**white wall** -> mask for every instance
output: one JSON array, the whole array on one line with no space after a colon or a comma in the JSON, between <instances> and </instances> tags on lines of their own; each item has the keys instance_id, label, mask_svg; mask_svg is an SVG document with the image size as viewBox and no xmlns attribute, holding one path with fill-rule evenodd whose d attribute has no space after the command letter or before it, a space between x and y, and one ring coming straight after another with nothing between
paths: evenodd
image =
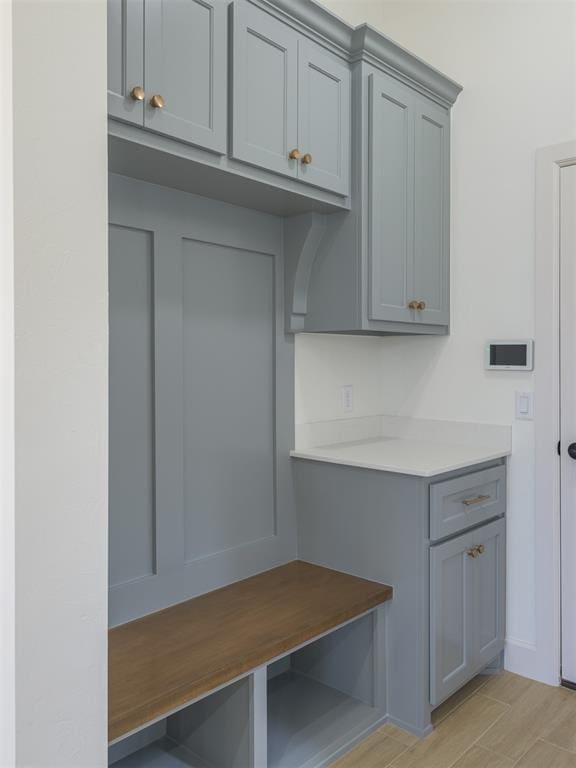
<instances>
[{"instance_id":1,"label":"white wall","mask_svg":"<svg viewBox=\"0 0 576 768\"><path fill-rule=\"evenodd\" d=\"M0 766L11 768L15 759L15 652L14 503L14 284L13 202L12 69L12 0L4 0L0 5L0 103L3 107L0 122Z\"/></svg>"},{"instance_id":2,"label":"white wall","mask_svg":"<svg viewBox=\"0 0 576 768\"><path fill-rule=\"evenodd\" d=\"M326 5L354 24L367 21L465 86L453 114L453 163L452 332L449 338L380 339L379 345L380 372L375 373L376 346L356 350L357 339L330 339L330 366L326 365L326 339L306 337L297 339L297 422L342 416L335 392L354 375L350 369L359 364L362 384L355 396L360 415L374 408L374 395L366 377L380 376L381 411L419 417L513 424L514 453L511 464L508 577L508 667L525 674L540 675L535 627L538 620L534 599L537 571L533 492L534 452L533 423L514 421L514 391L532 389L532 373L488 373L483 370L482 347L486 339L534 336L534 193L535 149L576 138L575 3L566 1L442 2L387 2L383 0L324 0Z\"/></svg>"},{"instance_id":3,"label":"white wall","mask_svg":"<svg viewBox=\"0 0 576 768\"><path fill-rule=\"evenodd\" d=\"M16 690L17 764L22 767L51 766L75 768L106 765L107 723L107 266L106 43L106 4L101 0L66 1L16 0L14 7L14 177L16 336Z\"/></svg>"}]
</instances>

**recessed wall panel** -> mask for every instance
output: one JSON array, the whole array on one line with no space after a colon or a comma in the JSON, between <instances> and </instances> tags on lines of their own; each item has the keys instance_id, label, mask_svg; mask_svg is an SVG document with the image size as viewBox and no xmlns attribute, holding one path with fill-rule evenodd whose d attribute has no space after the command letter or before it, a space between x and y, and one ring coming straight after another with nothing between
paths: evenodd
<instances>
[{"instance_id":1,"label":"recessed wall panel","mask_svg":"<svg viewBox=\"0 0 576 768\"><path fill-rule=\"evenodd\" d=\"M109 516L110 538L110 585L114 586L152 575L155 570L154 412L154 391L153 240L151 232L111 225L109 240L109 320L110 324L109 355L110 376L109 393L110 422L109 427Z\"/></svg>"},{"instance_id":2,"label":"recessed wall panel","mask_svg":"<svg viewBox=\"0 0 576 768\"><path fill-rule=\"evenodd\" d=\"M275 437L274 371L275 367L274 330L274 261L270 255L183 239L184 402L185 536L186 558L188 562L268 537L275 534Z\"/></svg>"}]
</instances>

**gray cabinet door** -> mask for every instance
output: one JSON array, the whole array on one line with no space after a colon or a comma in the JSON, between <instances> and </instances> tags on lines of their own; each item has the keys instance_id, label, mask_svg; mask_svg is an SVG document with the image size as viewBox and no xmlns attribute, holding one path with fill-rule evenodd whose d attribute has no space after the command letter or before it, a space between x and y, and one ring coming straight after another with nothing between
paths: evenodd
<instances>
[{"instance_id":1,"label":"gray cabinet door","mask_svg":"<svg viewBox=\"0 0 576 768\"><path fill-rule=\"evenodd\" d=\"M473 653L478 669L486 666L504 649L505 631L505 523L503 519L477 529L474 538L475 545L483 546L482 552L476 560L475 567L475 589L474 604L476 620L476 628L474 634L475 647Z\"/></svg>"},{"instance_id":2,"label":"gray cabinet door","mask_svg":"<svg viewBox=\"0 0 576 768\"><path fill-rule=\"evenodd\" d=\"M300 151L311 156L311 162L307 164L300 162L299 175L302 180L319 187L344 195L349 194L350 156L350 127L351 113L350 90L350 71L347 65L338 61L307 40L299 40L298 93L298 143Z\"/></svg>"},{"instance_id":3,"label":"gray cabinet door","mask_svg":"<svg viewBox=\"0 0 576 768\"><path fill-rule=\"evenodd\" d=\"M225 0L145 0L145 67L146 103L144 114L144 127L222 154L226 152L227 12ZM164 101L164 108L154 108L149 101L155 95L160 95Z\"/></svg>"},{"instance_id":4,"label":"gray cabinet door","mask_svg":"<svg viewBox=\"0 0 576 768\"><path fill-rule=\"evenodd\" d=\"M409 292L412 285L414 178L414 97L412 91L392 78L382 75L372 74L369 81L370 97L369 127L370 131L369 158L369 214L368 233L370 298L369 311L371 320L412 322L416 313L407 306L414 297Z\"/></svg>"},{"instance_id":5,"label":"gray cabinet door","mask_svg":"<svg viewBox=\"0 0 576 768\"><path fill-rule=\"evenodd\" d=\"M298 62L298 34L290 27L275 19L244 0L235 0L233 11L233 125L232 155L237 159L279 173L294 177L298 175L299 160L289 158L291 150L297 148L298 129L297 96Z\"/></svg>"},{"instance_id":6,"label":"gray cabinet door","mask_svg":"<svg viewBox=\"0 0 576 768\"><path fill-rule=\"evenodd\" d=\"M415 180L414 215L414 266L412 291L415 299L425 303L425 309L416 312L418 322L445 325L449 324L449 247L450 225L449 202L449 170L450 160L449 115L448 111L424 98L416 96L415 109Z\"/></svg>"},{"instance_id":7,"label":"gray cabinet door","mask_svg":"<svg viewBox=\"0 0 576 768\"><path fill-rule=\"evenodd\" d=\"M143 42L144 0L107 0L108 30L108 112L111 116L124 121L143 125L144 101L131 99L130 93L134 87L144 87L144 59Z\"/></svg>"},{"instance_id":8,"label":"gray cabinet door","mask_svg":"<svg viewBox=\"0 0 576 768\"><path fill-rule=\"evenodd\" d=\"M431 548L430 554L430 699L433 706L439 704L490 663L504 649L505 617L505 520L501 519Z\"/></svg>"},{"instance_id":9,"label":"gray cabinet door","mask_svg":"<svg viewBox=\"0 0 576 768\"><path fill-rule=\"evenodd\" d=\"M473 544L471 535L467 534L430 549L430 671L431 705L438 704L463 685L469 678L474 661L472 656L474 644L472 638L474 630L474 619L470 596L474 595L473 572L475 561L468 553Z\"/></svg>"}]
</instances>

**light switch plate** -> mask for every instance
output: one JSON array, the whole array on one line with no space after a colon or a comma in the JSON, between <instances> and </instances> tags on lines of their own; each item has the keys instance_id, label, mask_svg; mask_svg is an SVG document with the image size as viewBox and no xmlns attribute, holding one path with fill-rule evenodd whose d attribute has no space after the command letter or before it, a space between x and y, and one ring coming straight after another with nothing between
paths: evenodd
<instances>
[{"instance_id":1,"label":"light switch plate","mask_svg":"<svg viewBox=\"0 0 576 768\"><path fill-rule=\"evenodd\" d=\"M516 391L515 396L515 417L519 420L533 420L534 416L533 407L533 392L528 392Z\"/></svg>"}]
</instances>

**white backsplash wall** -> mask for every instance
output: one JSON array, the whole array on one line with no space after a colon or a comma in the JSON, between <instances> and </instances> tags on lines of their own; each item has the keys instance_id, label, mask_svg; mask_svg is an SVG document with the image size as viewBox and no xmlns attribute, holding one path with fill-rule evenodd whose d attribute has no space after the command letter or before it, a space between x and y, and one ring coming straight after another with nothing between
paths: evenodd
<instances>
[{"instance_id":1,"label":"white backsplash wall","mask_svg":"<svg viewBox=\"0 0 576 768\"><path fill-rule=\"evenodd\" d=\"M344 417L337 392L342 385L357 382L353 415L366 415L375 411L431 419L446 419L512 425L514 451L510 466L510 500L508 522L508 668L542 678L543 659L536 642L537 607L533 587L538 577L538 551L534 533L534 449L533 422L514 421L514 391L533 389L532 374L488 372L483 369L483 345L488 338L532 337L534 332L534 188L536 149L576 138L574 39L576 4L571 2L453 1L324 0L324 4L354 24L367 21L465 86L454 109L452 163L452 334L446 338L297 338L297 420L308 421ZM379 381L380 403L369 380L372 376Z\"/></svg>"},{"instance_id":2,"label":"white backsplash wall","mask_svg":"<svg viewBox=\"0 0 576 768\"><path fill-rule=\"evenodd\" d=\"M335 335L320 335L303 334L296 337L296 371L295 404L296 424L344 418L375 415L381 413L381 339L376 337L359 337ZM353 412L344 412L342 398L342 386L353 385Z\"/></svg>"}]
</instances>

